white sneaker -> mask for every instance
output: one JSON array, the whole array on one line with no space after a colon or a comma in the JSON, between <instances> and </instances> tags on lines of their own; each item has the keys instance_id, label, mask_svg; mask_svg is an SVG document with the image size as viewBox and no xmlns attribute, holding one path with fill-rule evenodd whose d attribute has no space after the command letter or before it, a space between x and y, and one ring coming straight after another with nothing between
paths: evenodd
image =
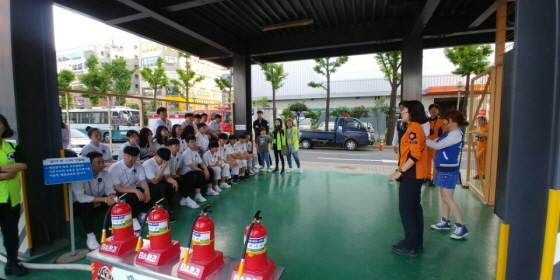
<instances>
[{"instance_id":1,"label":"white sneaker","mask_svg":"<svg viewBox=\"0 0 560 280\"><path fill-rule=\"evenodd\" d=\"M89 235L87 236L87 240L86 242L87 246L90 250L94 250L98 249L100 245L98 241L96 239L95 235Z\"/></svg>"},{"instance_id":2,"label":"white sneaker","mask_svg":"<svg viewBox=\"0 0 560 280\"><path fill-rule=\"evenodd\" d=\"M248 173L250 174L248 175L252 175L250 176L255 175L255 172L251 169L249 169Z\"/></svg>"},{"instance_id":3,"label":"white sneaker","mask_svg":"<svg viewBox=\"0 0 560 280\"><path fill-rule=\"evenodd\" d=\"M286 172L289 173L291 173L293 171L292 168L288 168Z\"/></svg>"},{"instance_id":4,"label":"white sneaker","mask_svg":"<svg viewBox=\"0 0 560 280\"><path fill-rule=\"evenodd\" d=\"M211 189L207 189L206 195L212 196L216 196L219 195L219 192L217 192L214 190L210 188Z\"/></svg>"},{"instance_id":5,"label":"white sneaker","mask_svg":"<svg viewBox=\"0 0 560 280\"><path fill-rule=\"evenodd\" d=\"M255 174L260 172L259 171L259 170L256 166L254 169L253 167L253 171Z\"/></svg>"},{"instance_id":6,"label":"white sneaker","mask_svg":"<svg viewBox=\"0 0 560 280\"><path fill-rule=\"evenodd\" d=\"M271 173L273 169L271 168L269 168L267 172L270 173Z\"/></svg>"},{"instance_id":7,"label":"white sneaker","mask_svg":"<svg viewBox=\"0 0 560 280\"><path fill-rule=\"evenodd\" d=\"M182 198L180 202L180 205L190 207L188 208L196 209L200 207L196 202L188 197L184 198Z\"/></svg>"},{"instance_id":8,"label":"white sneaker","mask_svg":"<svg viewBox=\"0 0 560 280\"><path fill-rule=\"evenodd\" d=\"M139 231L141 228L141 226L137 218L134 218L133 221L133 227L134 231Z\"/></svg>"},{"instance_id":9,"label":"white sneaker","mask_svg":"<svg viewBox=\"0 0 560 280\"><path fill-rule=\"evenodd\" d=\"M206 202L207 200L199 193L200 194L195 194L194 199L194 201L199 202Z\"/></svg>"},{"instance_id":10,"label":"white sneaker","mask_svg":"<svg viewBox=\"0 0 560 280\"><path fill-rule=\"evenodd\" d=\"M212 188L213 190L219 193L222 191L217 185L214 185Z\"/></svg>"},{"instance_id":11,"label":"white sneaker","mask_svg":"<svg viewBox=\"0 0 560 280\"><path fill-rule=\"evenodd\" d=\"M231 185L228 184L224 182L220 184L219 187L220 188L222 189L231 188Z\"/></svg>"},{"instance_id":12,"label":"white sneaker","mask_svg":"<svg viewBox=\"0 0 560 280\"><path fill-rule=\"evenodd\" d=\"M300 174L303 173L303 169L301 168L299 168L299 172Z\"/></svg>"}]
</instances>

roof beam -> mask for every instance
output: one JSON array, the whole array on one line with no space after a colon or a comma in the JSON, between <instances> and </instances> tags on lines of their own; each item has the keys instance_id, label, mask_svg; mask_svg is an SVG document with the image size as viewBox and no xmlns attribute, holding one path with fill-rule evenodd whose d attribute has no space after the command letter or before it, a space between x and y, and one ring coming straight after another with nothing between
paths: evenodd
<instances>
[{"instance_id":1,"label":"roof beam","mask_svg":"<svg viewBox=\"0 0 560 280\"><path fill-rule=\"evenodd\" d=\"M476 28L481 24L489 17L494 13L496 12L497 6L497 2L494 2L477 18L468 26L469 29Z\"/></svg>"},{"instance_id":2,"label":"roof beam","mask_svg":"<svg viewBox=\"0 0 560 280\"><path fill-rule=\"evenodd\" d=\"M440 3L440 0L426 0L424 5L414 21L413 20L413 25L411 29L410 36L416 36L421 35L423 31L428 22L431 18L434 12Z\"/></svg>"}]
</instances>

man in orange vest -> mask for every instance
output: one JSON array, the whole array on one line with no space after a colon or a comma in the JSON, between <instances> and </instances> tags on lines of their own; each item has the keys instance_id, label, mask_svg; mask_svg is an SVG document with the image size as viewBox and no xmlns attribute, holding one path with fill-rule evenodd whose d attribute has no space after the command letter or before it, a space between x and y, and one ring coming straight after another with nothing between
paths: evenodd
<instances>
[{"instance_id":1,"label":"man in orange vest","mask_svg":"<svg viewBox=\"0 0 560 280\"><path fill-rule=\"evenodd\" d=\"M429 112L430 116L429 120L430 130L429 135L426 137L431 140L434 140L440 137L443 133L447 131L444 125L443 120L439 115L439 105L435 104L431 104L429 107ZM426 169L428 172L428 176L426 180L430 186L435 186L433 182L434 171L433 164L434 159L436 150L431 148L427 148L428 150L428 160L426 161L428 165Z\"/></svg>"}]
</instances>

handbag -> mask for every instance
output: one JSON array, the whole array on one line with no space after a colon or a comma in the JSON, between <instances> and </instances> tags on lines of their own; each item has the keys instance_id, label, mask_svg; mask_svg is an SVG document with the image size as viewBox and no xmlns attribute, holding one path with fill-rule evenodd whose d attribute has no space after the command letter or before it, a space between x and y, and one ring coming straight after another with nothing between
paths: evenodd
<instances>
[{"instance_id":1,"label":"handbag","mask_svg":"<svg viewBox=\"0 0 560 280\"><path fill-rule=\"evenodd\" d=\"M288 156L289 154L289 147L287 146L283 146L281 150L282 157L283 156Z\"/></svg>"}]
</instances>

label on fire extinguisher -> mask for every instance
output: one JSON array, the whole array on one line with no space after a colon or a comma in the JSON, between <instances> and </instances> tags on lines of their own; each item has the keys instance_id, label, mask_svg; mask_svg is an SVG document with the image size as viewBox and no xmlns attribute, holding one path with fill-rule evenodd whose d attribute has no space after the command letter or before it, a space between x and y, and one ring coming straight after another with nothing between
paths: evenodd
<instances>
[{"instance_id":1,"label":"label on fire extinguisher","mask_svg":"<svg viewBox=\"0 0 560 280\"><path fill-rule=\"evenodd\" d=\"M209 245L212 241L210 237L210 231L201 232L197 231L193 231L192 237L192 241L193 245Z\"/></svg>"},{"instance_id":2,"label":"label on fire extinguisher","mask_svg":"<svg viewBox=\"0 0 560 280\"><path fill-rule=\"evenodd\" d=\"M255 238L250 238L248 244L247 249L247 253L257 254L261 254L266 252L267 236L263 236L265 237ZM244 236L244 243L246 239Z\"/></svg>"},{"instance_id":3,"label":"label on fire extinguisher","mask_svg":"<svg viewBox=\"0 0 560 280\"><path fill-rule=\"evenodd\" d=\"M123 228L128 226L132 224L132 218L131 213L126 213L128 214L120 215L112 215L111 217L112 225L113 229Z\"/></svg>"},{"instance_id":4,"label":"label on fire extinguisher","mask_svg":"<svg viewBox=\"0 0 560 280\"><path fill-rule=\"evenodd\" d=\"M149 230L149 234L152 235L156 235L163 234L169 231L168 221L167 220L164 220L160 221L148 221Z\"/></svg>"}]
</instances>

